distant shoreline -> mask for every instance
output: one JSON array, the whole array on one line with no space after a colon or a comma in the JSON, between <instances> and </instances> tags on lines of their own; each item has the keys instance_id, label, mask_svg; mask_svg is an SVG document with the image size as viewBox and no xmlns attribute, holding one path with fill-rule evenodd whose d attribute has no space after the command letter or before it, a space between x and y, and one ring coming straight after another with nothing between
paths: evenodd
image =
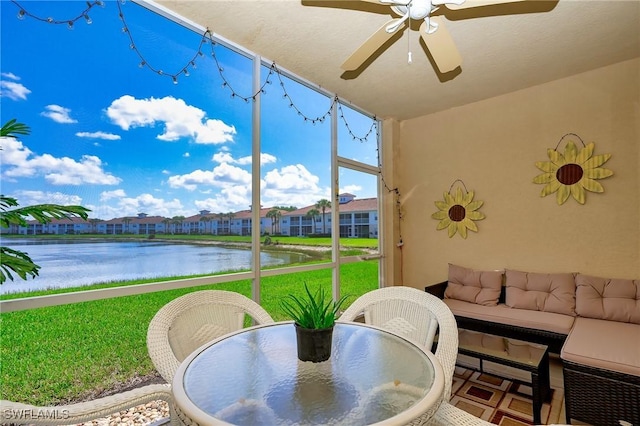
<instances>
[{"instance_id":1,"label":"distant shoreline","mask_svg":"<svg viewBox=\"0 0 640 426\"><path fill-rule=\"evenodd\" d=\"M58 241L105 241L112 242L122 241L151 242L160 242L184 244L213 245L222 247L237 248L244 248L251 249L251 241L226 241L214 239L196 238L164 238L155 234L151 239L149 236L121 235L67 235L30 235L0 234L3 238L12 239L36 239ZM268 245L261 243L261 250L282 251L291 251L304 254L323 252L331 253L331 246L327 245L313 245L280 243L277 236L273 237L275 242ZM379 251L373 248L341 246L341 249L350 249L361 250L365 253L370 254L374 254Z\"/></svg>"}]
</instances>

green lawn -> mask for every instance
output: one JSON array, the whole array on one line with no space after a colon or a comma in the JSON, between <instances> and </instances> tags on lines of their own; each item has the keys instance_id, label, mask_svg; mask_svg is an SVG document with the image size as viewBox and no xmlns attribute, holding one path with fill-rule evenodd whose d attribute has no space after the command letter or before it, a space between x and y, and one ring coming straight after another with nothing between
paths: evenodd
<instances>
[{"instance_id":1,"label":"green lawn","mask_svg":"<svg viewBox=\"0 0 640 426\"><path fill-rule=\"evenodd\" d=\"M0 314L0 398L39 405L58 404L79 399L113 387L132 378L151 374L155 371L146 350L146 331L151 318L163 305L185 293L205 289L220 289L237 291L250 297L250 280L194 288L168 291ZM331 292L331 270L323 270L262 278L261 303L276 321L285 319L278 302L287 294L300 291L305 281L311 288L320 284ZM378 262L371 261L348 264L341 267L341 293L350 295L345 308L358 296L378 287ZM315 239L305 239L306 245Z\"/></svg>"}]
</instances>

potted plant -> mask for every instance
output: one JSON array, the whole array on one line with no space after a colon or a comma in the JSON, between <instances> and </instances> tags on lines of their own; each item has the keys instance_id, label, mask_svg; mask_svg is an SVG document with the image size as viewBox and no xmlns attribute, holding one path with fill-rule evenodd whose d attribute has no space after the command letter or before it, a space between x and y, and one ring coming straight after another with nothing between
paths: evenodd
<instances>
[{"instance_id":1,"label":"potted plant","mask_svg":"<svg viewBox=\"0 0 640 426\"><path fill-rule=\"evenodd\" d=\"M326 297L325 290L320 286L313 294L305 283L305 292L303 296L289 295L284 298L281 303L282 308L295 322L298 358L302 361L320 362L325 361L330 357L331 352L333 328L340 308L346 299L346 295L336 301Z\"/></svg>"}]
</instances>

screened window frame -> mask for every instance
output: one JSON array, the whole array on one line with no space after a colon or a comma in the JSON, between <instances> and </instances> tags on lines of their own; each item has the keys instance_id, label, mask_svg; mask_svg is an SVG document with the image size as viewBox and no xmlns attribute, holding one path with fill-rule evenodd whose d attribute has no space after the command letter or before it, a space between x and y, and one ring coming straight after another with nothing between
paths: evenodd
<instances>
[{"instance_id":1,"label":"screened window frame","mask_svg":"<svg viewBox=\"0 0 640 426\"><path fill-rule=\"evenodd\" d=\"M377 176L377 191L378 243L379 250L377 255L365 256L340 256L339 248L340 232L339 208L332 208L328 222L332 233L332 260L324 263L284 267L275 269L263 269L255 266L260 264L260 227L251 227L252 245L252 266L250 271L229 273L188 279L170 280L145 284L79 291L57 294L4 300L0 300L0 312L9 312L119 297L137 295L169 290L202 286L248 279L252 280L252 297L256 302L260 303L260 278L265 277L325 269L332 269L332 291L334 299L340 297L339 277L341 265L350 263L377 259L379 263L378 274L378 287L384 287L383 234L382 184L380 175L381 163L378 167L338 156L338 102L375 121L378 128L376 144L381 148L382 122L372 114L329 91L278 66L278 73L307 88L335 100L332 104L331 116L331 180L332 206L339 206L338 172L341 167ZM211 38L218 44L253 61L253 93L257 93L253 102L252 131L252 159L260 159L260 143L261 95L262 69L271 67L273 62L258 55L241 46L214 33ZM152 1L142 0L133 0L133 2L175 23L202 35L205 28ZM260 182L261 174L260 161L252 161L252 205L260 206ZM261 223L260 209L252 209L252 223Z\"/></svg>"}]
</instances>

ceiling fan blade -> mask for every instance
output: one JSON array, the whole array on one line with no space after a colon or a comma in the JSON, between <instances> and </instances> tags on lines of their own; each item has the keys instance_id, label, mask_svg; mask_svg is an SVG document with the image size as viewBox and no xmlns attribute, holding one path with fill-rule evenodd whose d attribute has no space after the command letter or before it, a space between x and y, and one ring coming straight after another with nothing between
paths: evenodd
<instances>
[{"instance_id":1,"label":"ceiling fan blade","mask_svg":"<svg viewBox=\"0 0 640 426\"><path fill-rule=\"evenodd\" d=\"M528 0L465 0L462 4L448 3L444 0L443 2L448 9L453 10L465 9L470 8L500 4L511 3L515 3L522 2Z\"/></svg>"},{"instance_id":2,"label":"ceiling fan blade","mask_svg":"<svg viewBox=\"0 0 640 426\"><path fill-rule=\"evenodd\" d=\"M447 73L462 65L462 58L454 42L444 24L444 20L439 17L431 17L430 20L438 26L437 30L429 35L426 20L420 27L420 34L428 49L438 69L442 73Z\"/></svg>"},{"instance_id":3,"label":"ceiling fan blade","mask_svg":"<svg viewBox=\"0 0 640 426\"><path fill-rule=\"evenodd\" d=\"M390 24L395 23L399 19L392 19L384 24L347 58L341 66L342 69L346 71L351 71L355 70L359 67L379 48L396 33L395 32L389 33L385 30Z\"/></svg>"},{"instance_id":4,"label":"ceiling fan blade","mask_svg":"<svg viewBox=\"0 0 640 426\"><path fill-rule=\"evenodd\" d=\"M406 5L411 0L358 0L356 1L360 1L372 3L384 5Z\"/></svg>"}]
</instances>

